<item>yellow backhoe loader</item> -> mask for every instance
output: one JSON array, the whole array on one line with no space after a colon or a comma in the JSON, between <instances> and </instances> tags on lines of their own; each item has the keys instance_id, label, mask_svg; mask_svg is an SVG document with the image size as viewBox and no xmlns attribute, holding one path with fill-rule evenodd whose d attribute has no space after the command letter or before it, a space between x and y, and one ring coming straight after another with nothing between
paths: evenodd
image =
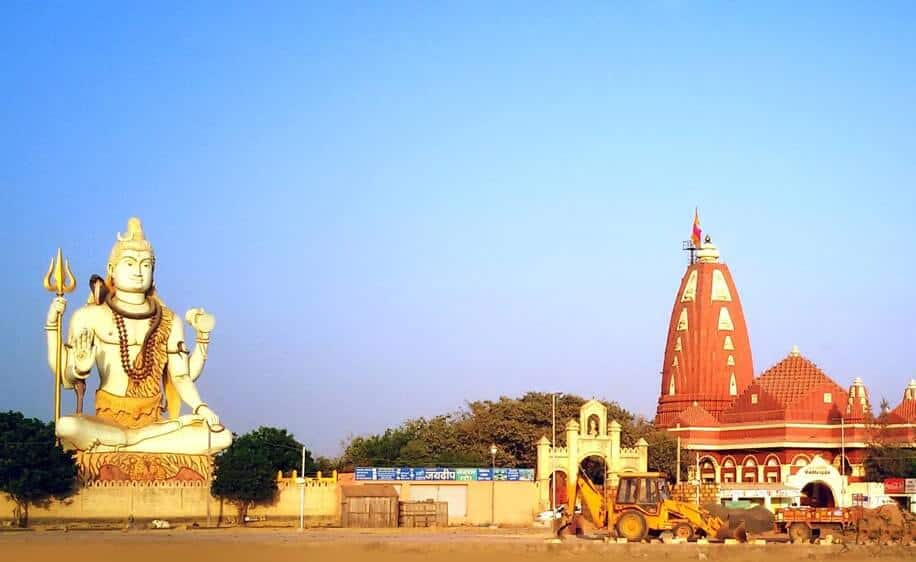
<instances>
[{"instance_id":1,"label":"yellow backhoe loader","mask_svg":"<svg viewBox=\"0 0 916 562\"><path fill-rule=\"evenodd\" d=\"M675 537L688 540L699 534L712 538L736 538L744 542L747 538L743 528L731 530L724 521L700 506L671 499L668 482L662 473L625 473L621 475L614 499L606 497L581 470L575 485L576 493L570 498L568 512L573 514L566 531L583 529L582 516L575 507L580 504L583 512L587 513L592 525L616 532L616 536L631 541L639 541L651 534L659 534L668 530Z\"/></svg>"}]
</instances>

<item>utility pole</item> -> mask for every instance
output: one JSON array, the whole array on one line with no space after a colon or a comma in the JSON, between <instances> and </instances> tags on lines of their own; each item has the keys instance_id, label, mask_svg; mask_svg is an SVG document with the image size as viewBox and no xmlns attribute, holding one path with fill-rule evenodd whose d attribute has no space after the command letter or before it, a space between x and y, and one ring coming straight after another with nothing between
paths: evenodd
<instances>
[{"instance_id":1,"label":"utility pole","mask_svg":"<svg viewBox=\"0 0 916 562\"><path fill-rule=\"evenodd\" d=\"M676 469L675 467L676 475L676 485L680 485L680 476L681 454L681 438L679 434L677 437Z\"/></svg>"},{"instance_id":2,"label":"utility pole","mask_svg":"<svg viewBox=\"0 0 916 562\"><path fill-rule=\"evenodd\" d=\"M211 509L210 502L213 495L208 493L206 501L206 526L209 528L211 524ZM212 432L208 423L207 430L208 443L207 452L209 456L211 454L212 442ZM210 468L209 481L208 485L212 488L213 482L213 458L211 455L210 460Z\"/></svg>"},{"instance_id":3,"label":"utility pole","mask_svg":"<svg viewBox=\"0 0 916 562\"><path fill-rule=\"evenodd\" d=\"M555 516L557 506L556 505L556 472L555 459L556 437L556 393L552 393L552 430L551 455L551 475L552 497L552 508L554 512L551 517Z\"/></svg>"},{"instance_id":4,"label":"utility pole","mask_svg":"<svg viewBox=\"0 0 916 562\"><path fill-rule=\"evenodd\" d=\"M300 489L299 531L304 532L304 503L305 493L304 495L305 487L305 461L306 449L303 444L301 451L302 455L301 462L301 472L298 481Z\"/></svg>"},{"instance_id":5,"label":"utility pole","mask_svg":"<svg viewBox=\"0 0 916 562\"><path fill-rule=\"evenodd\" d=\"M492 444L490 448L491 458L491 521L490 528L495 528L497 527L495 519L495 483L496 479L495 474L495 457L497 450L496 444Z\"/></svg>"},{"instance_id":6,"label":"utility pole","mask_svg":"<svg viewBox=\"0 0 916 562\"><path fill-rule=\"evenodd\" d=\"M845 448L845 421L844 417L841 417L841 462L840 460L841 468L841 496L840 500L841 504L845 503L846 486L845 463L846 465Z\"/></svg>"}]
</instances>

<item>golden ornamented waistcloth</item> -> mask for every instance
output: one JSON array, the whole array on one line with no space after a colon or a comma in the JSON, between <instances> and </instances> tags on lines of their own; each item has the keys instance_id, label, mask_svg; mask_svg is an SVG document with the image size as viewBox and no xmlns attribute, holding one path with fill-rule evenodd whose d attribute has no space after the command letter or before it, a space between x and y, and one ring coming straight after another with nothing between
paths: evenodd
<instances>
[{"instance_id":1,"label":"golden ornamented waistcloth","mask_svg":"<svg viewBox=\"0 0 916 562\"><path fill-rule=\"evenodd\" d=\"M118 396L102 390L97 390L95 399L96 416L102 419L128 429L134 429L144 427L158 421L160 417L161 391L154 396L137 398Z\"/></svg>"}]
</instances>

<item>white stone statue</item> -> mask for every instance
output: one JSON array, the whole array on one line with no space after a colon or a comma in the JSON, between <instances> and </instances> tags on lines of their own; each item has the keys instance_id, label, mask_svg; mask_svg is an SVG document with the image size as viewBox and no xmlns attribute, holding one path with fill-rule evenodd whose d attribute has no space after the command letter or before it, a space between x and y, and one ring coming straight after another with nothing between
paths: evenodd
<instances>
[{"instance_id":1,"label":"white stone statue","mask_svg":"<svg viewBox=\"0 0 916 562\"><path fill-rule=\"evenodd\" d=\"M182 321L157 297L153 280L155 264L153 248L145 238L140 221L131 217L126 235L118 235L109 257L105 279L93 278L89 303L73 313L61 359L64 388L83 387L94 366L99 373L100 384L95 396L95 416L60 416L55 430L65 448L90 453L124 452L208 455L228 447L232 433L221 426L217 415L201 398L194 382L200 375L206 359L210 335L215 323L214 318L202 309L190 309L185 317L196 333L196 344L192 354L187 347ZM51 304L47 318L48 361L53 371L57 360L57 340L67 299L58 295ZM182 402L190 407L192 414L179 415ZM163 420L166 409L171 416Z\"/></svg>"}]
</instances>

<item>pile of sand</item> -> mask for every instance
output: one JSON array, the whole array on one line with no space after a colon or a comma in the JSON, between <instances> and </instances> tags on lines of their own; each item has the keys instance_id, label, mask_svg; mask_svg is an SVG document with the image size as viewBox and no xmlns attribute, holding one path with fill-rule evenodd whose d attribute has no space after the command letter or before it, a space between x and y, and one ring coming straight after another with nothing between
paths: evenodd
<instances>
[{"instance_id":1,"label":"pile of sand","mask_svg":"<svg viewBox=\"0 0 916 562\"><path fill-rule=\"evenodd\" d=\"M728 527L733 529L738 527L743 520L747 532L752 534L773 531L775 524L774 514L762 506L755 506L749 509L733 509L717 504L709 504L703 507L727 523Z\"/></svg>"}]
</instances>

